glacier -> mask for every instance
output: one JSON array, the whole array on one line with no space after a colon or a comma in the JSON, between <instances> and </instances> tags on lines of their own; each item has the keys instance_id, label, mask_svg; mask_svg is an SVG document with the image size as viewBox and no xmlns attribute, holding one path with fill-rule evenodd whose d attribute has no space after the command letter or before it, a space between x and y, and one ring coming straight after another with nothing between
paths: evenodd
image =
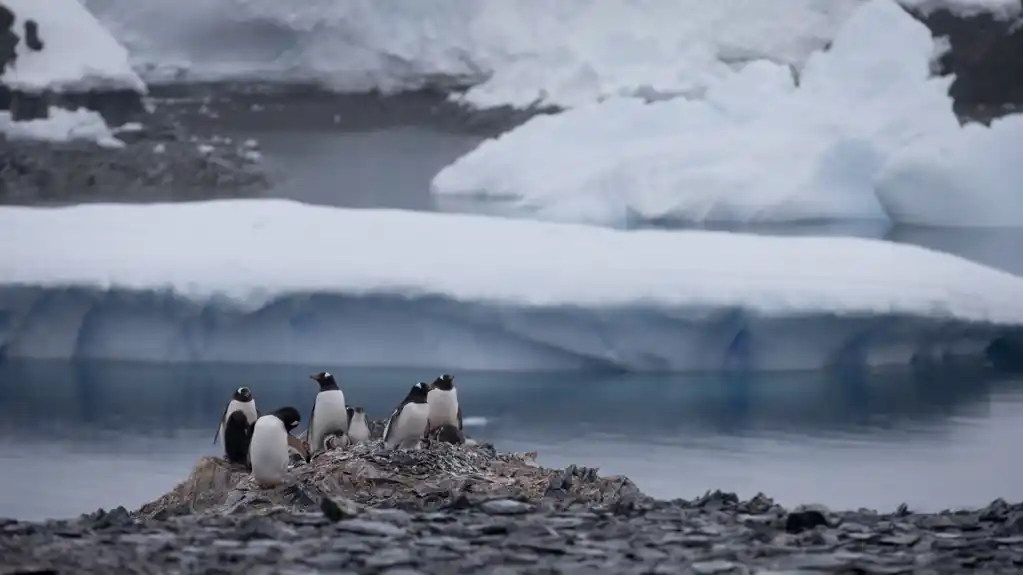
<instances>
[{"instance_id":1,"label":"glacier","mask_svg":"<svg viewBox=\"0 0 1023 575\"><path fill-rule=\"evenodd\" d=\"M796 79L789 67L760 59L708 89L704 99L648 102L635 98L615 98L532 120L482 144L436 174L430 188L440 209L622 227L668 222L683 225L784 223L844 220L872 220L921 224L971 226L1023 225L1023 197L1017 191L1023 176L1023 163L1010 159L1020 154L1023 131L1018 116L983 126L959 126L948 91L952 77L932 77L930 67L939 49L927 28L892 0L871 0L859 6L839 30L829 50L813 53Z\"/></svg>"},{"instance_id":2,"label":"glacier","mask_svg":"<svg viewBox=\"0 0 1023 575\"><path fill-rule=\"evenodd\" d=\"M33 19L38 23L40 37L44 44L43 50L36 52L27 49L23 41L18 43L16 65L5 70L0 77L0 82L10 88L27 92L50 90L56 92L82 92L92 90L129 90L145 93L147 89L145 83L132 67L128 52L78 0L3 0L4 4L16 15L14 28L20 36L24 20Z\"/></svg>"},{"instance_id":3,"label":"glacier","mask_svg":"<svg viewBox=\"0 0 1023 575\"><path fill-rule=\"evenodd\" d=\"M724 232L648 230L629 232L599 227L467 215L331 208L280 200L225 200L199 203L133 205L99 204L54 208L0 207L0 358L122 359L179 362L215 361L510 370L580 369L649 371L806 370L984 362L989 346L1018 337L1023 323L1023 278L932 250L868 239L758 236Z\"/></svg>"},{"instance_id":4,"label":"glacier","mask_svg":"<svg viewBox=\"0 0 1023 575\"><path fill-rule=\"evenodd\" d=\"M239 81L310 82L337 91L350 92L415 90L424 87L469 89L453 98L475 107L574 106L613 96L641 94L697 94L730 74L730 64L763 58L800 67L810 53L830 41L836 29L863 0L603 0L434 0L413 2L405 0L222 0L214 3L203 0L82 0L130 51L137 68L149 82ZM902 0L905 5L926 8L946 7L967 14L983 10L1008 18L1019 12L1019 0Z\"/></svg>"}]
</instances>

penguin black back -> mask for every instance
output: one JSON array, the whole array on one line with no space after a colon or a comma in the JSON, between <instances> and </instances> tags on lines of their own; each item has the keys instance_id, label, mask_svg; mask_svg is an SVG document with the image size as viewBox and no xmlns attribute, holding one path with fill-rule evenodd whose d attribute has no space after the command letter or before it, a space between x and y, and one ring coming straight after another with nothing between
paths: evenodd
<instances>
[{"instance_id":1,"label":"penguin black back","mask_svg":"<svg viewBox=\"0 0 1023 575\"><path fill-rule=\"evenodd\" d=\"M432 388L437 389L443 391L449 391L453 389L453 377L448 374L443 374L435 380L432 384Z\"/></svg>"},{"instance_id":2,"label":"penguin black back","mask_svg":"<svg viewBox=\"0 0 1023 575\"><path fill-rule=\"evenodd\" d=\"M290 433L293 430L298 427L301 420L300 414L296 408L290 406L286 406L278 409L269 415L271 415L281 420L284 424L286 431Z\"/></svg>"},{"instance_id":3,"label":"penguin black back","mask_svg":"<svg viewBox=\"0 0 1023 575\"><path fill-rule=\"evenodd\" d=\"M339 390L340 389L333 375L328 372L320 372L309 377L318 383L321 391Z\"/></svg>"},{"instance_id":4,"label":"penguin black back","mask_svg":"<svg viewBox=\"0 0 1023 575\"><path fill-rule=\"evenodd\" d=\"M225 454L229 462L236 464L247 465L249 447L251 436L251 427L246 416L243 412L237 410L232 412L225 423L224 434L224 442Z\"/></svg>"}]
</instances>

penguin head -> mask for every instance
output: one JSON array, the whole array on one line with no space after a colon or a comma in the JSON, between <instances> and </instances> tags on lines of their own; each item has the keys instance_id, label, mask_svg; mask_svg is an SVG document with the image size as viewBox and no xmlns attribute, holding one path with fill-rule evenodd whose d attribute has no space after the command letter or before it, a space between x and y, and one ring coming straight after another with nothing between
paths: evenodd
<instances>
[{"instance_id":1,"label":"penguin head","mask_svg":"<svg viewBox=\"0 0 1023 575\"><path fill-rule=\"evenodd\" d=\"M248 387L243 386L236 389L234 393L233 399L242 402L247 402L252 400L252 396L251 391Z\"/></svg>"},{"instance_id":2,"label":"penguin head","mask_svg":"<svg viewBox=\"0 0 1023 575\"><path fill-rule=\"evenodd\" d=\"M453 389L453 376L446 374L441 374L431 385L431 389L436 389L444 391L449 391Z\"/></svg>"},{"instance_id":3,"label":"penguin head","mask_svg":"<svg viewBox=\"0 0 1023 575\"><path fill-rule=\"evenodd\" d=\"M318 383L321 391L339 389L333 375L328 372L321 372L308 377Z\"/></svg>"},{"instance_id":4,"label":"penguin head","mask_svg":"<svg viewBox=\"0 0 1023 575\"><path fill-rule=\"evenodd\" d=\"M427 399L427 395L430 389L430 385L424 382L418 382L413 386L409 392L407 399L408 402L417 403L425 403Z\"/></svg>"},{"instance_id":5,"label":"penguin head","mask_svg":"<svg viewBox=\"0 0 1023 575\"><path fill-rule=\"evenodd\" d=\"M301 420L301 416L296 408L289 406L278 409L271 414L279 419L284 423L285 429L289 432L298 427Z\"/></svg>"}]
</instances>

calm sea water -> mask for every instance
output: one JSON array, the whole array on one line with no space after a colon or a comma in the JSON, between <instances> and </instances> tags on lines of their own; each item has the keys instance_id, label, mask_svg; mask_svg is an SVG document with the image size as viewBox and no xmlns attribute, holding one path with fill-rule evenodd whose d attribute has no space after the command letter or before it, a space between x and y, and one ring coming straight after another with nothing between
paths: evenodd
<instances>
[{"instance_id":1,"label":"calm sea water","mask_svg":"<svg viewBox=\"0 0 1023 575\"><path fill-rule=\"evenodd\" d=\"M557 373L468 373L456 373L470 436L495 443L500 450L537 450L541 464L560 467L569 463L600 467L603 473L630 475L645 492L662 497L691 497L716 487L750 496L761 490L787 504L814 501L838 507L893 507L904 501L917 508L932 509L983 504L997 497L1023 498L1018 440L1023 430L1023 380L1001 379L981 374L908 374L827 376L803 373L750 377ZM182 365L112 363L10 362L0 366L0 515L24 518L63 517L117 504L133 508L164 493L187 475L198 456L219 452L211 443L223 404L238 385L250 385L262 410L289 404L308 414L316 387L307 375L324 368L337 373L351 402L365 407L373 417L384 417L414 381L437 375L423 370L343 369L326 366Z\"/></svg>"},{"instance_id":2,"label":"calm sea water","mask_svg":"<svg viewBox=\"0 0 1023 575\"><path fill-rule=\"evenodd\" d=\"M741 379L731 376L658 376L558 373L456 373L471 437L494 442L501 450L537 450L541 464L598 466L605 473L630 475L647 493L662 497L691 497L716 487L750 496L761 490L787 504L815 501L838 507L893 507L903 502L924 510L983 504L997 497L1023 499L1018 441L1023 431L1023 381L975 373L863 375L782 374ZM212 440L220 413L233 388L249 385L263 410L291 403L307 414L316 388L306 375L326 368L339 373L349 399L382 419L415 381L437 375L415 370L344 370L333 366L159 365L106 363L0 362L0 515L27 518L60 517L118 505L133 507L160 495L184 478L200 455L219 453ZM429 181L436 172L494 132L493 127L460 124L438 116L436 102L410 97L392 105L368 97L291 96L286 99L234 98L221 105L204 97L183 107L184 120L217 133L260 139L267 164L281 180L268 195L327 205L431 210ZM939 249L1023 275L1023 230L955 230L859 225L821 225L752 230L762 233L873 236ZM212 109L212 115L198 114L199 107Z\"/></svg>"}]
</instances>

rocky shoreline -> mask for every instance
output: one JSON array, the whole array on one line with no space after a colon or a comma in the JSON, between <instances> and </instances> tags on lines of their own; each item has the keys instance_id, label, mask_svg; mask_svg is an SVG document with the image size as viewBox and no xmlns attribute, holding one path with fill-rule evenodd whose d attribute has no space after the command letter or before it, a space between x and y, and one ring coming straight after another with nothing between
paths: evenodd
<instances>
[{"instance_id":1,"label":"rocky shoreline","mask_svg":"<svg viewBox=\"0 0 1023 575\"><path fill-rule=\"evenodd\" d=\"M501 454L488 445L453 445L434 441L421 450L387 452L375 441L322 455L292 471L288 485L263 491L250 484L246 473L210 456L201 459L189 477L171 492L132 513L120 507L65 521L27 522L0 519L0 554L3 573L390 573L678 573L1015 573L1023 569L1023 506L998 500L983 509L925 514L901 508L889 514L864 509L834 513L821 508L786 509L762 494L744 502L734 495L715 491L693 500L658 501L643 494L627 477L601 477L596 470L571 466L565 470L543 469L533 461L534 454Z\"/></svg>"}]
</instances>

